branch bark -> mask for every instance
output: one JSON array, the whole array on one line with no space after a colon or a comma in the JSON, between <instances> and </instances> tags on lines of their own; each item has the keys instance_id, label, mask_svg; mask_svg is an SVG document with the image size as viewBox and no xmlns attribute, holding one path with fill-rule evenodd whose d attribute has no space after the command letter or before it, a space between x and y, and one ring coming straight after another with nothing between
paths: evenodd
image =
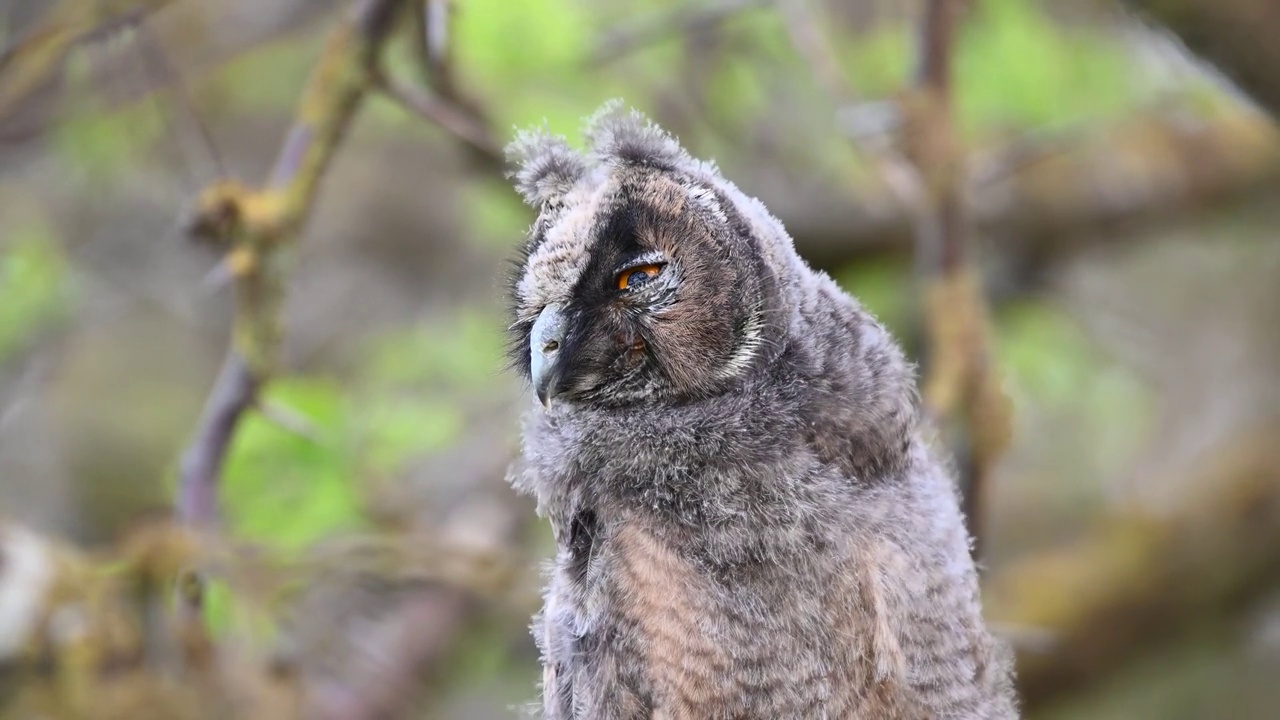
<instances>
[{"instance_id":1,"label":"branch bark","mask_svg":"<svg viewBox=\"0 0 1280 720\"><path fill-rule=\"evenodd\" d=\"M384 91L463 140L481 157L497 165L498 152L482 120L389 79L381 66L382 48L400 19L413 19L407 0L360 0L331 35L302 95L293 125L264 188L252 190L231 182L216 183L202 194L188 228L196 235L224 247L236 294L232 347L182 466L178 511L181 521L204 528L215 522L218 473L239 419L256 403L262 387L274 373L280 338L280 311L287 267L282 251L295 243L315 203L319 182L360 106L370 91ZM388 620L399 630L372 652L379 658L374 675L304 685L303 704L345 718L381 717L408 701L418 673L439 661L472 606L466 590L446 584L420 591L390 611ZM197 624L198 591L186 595L188 624ZM510 523L490 530L500 532L514 526Z\"/></svg>"},{"instance_id":2,"label":"branch bark","mask_svg":"<svg viewBox=\"0 0 1280 720\"><path fill-rule=\"evenodd\" d=\"M1134 656L1207 621L1229 618L1236 610L1280 587L1280 457L1274 441L1280 426L1261 426L1206 454L1202 466L1193 469L1195 489L1172 510L1159 516L1137 512L1110 518L1071 545L1023 558L990 578L984 603L991 620L1033 630L1047 639L1042 647L1024 647L1018 657L1018 682L1026 709L1034 710L1110 676L1113 670Z\"/></svg>"},{"instance_id":3,"label":"branch bark","mask_svg":"<svg viewBox=\"0 0 1280 720\"><path fill-rule=\"evenodd\" d=\"M989 354L989 314L979 275L969 258L970 230L965 201L965 154L952 114L952 60L964 3L960 0L929 0L922 20L916 86L901 100L906 156L920 179L922 191L914 225L916 259L923 276L926 374L923 383L925 406L942 425L960 428L965 435L967 464L962 483L964 508L977 555L981 553L985 487L995 462L1009 441L1011 407L1001 388Z\"/></svg>"},{"instance_id":4,"label":"branch bark","mask_svg":"<svg viewBox=\"0 0 1280 720\"><path fill-rule=\"evenodd\" d=\"M240 355L233 352L227 356L196 428L195 439L184 452L180 463L178 499L179 515L194 524L208 524L217 516L217 487L223 463L239 420L254 405L263 378L253 374Z\"/></svg>"},{"instance_id":5,"label":"branch bark","mask_svg":"<svg viewBox=\"0 0 1280 720\"><path fill-rule=\"evenodd\" d=\"M351 720L397 717L422 694L422 676L440 667L486 597L499 607L519 605L522 625L537 594L521 592L529 584L525 566L512 561L511 545L527 514L480 498L469 506L491 520L479 536L467 516L468 534L402 532L333 543L306 557L208 541L166 518L137 525L116 547L91 554L0 522L0 676L0 717L98 718L155 717L197 719L232 716L255 720L333 717ZM306 585L271 647L259 645L240 635L215 649L208 634L171 621L163 609L173 575L201 561L222 566L242 614L276 617L279 601Z\"/></svg>"},{"instance_id":6,"label":"branch bark","mask_svg":"<svg viewBox=\"0 0 1280 720\"><path fill-rule=\"evenodd\" d=\"M1121 0L1152 20L1162 24L1180 38L1191 51L1214 65L1274 115L1280 116L1280 44L1275 41L1280 35L1280 4L1269 0Z\"/></svg>"},{"instance_id":7,"label":"branch bark","mask_svg":"<svg viewBox=\"0 0 1280 720\"><path fill-rule=\"evenodd\" d=\"M671 36L698 32L718 25L742 12L767 6L772 0L720 0L695 7L681 6L671 10L658 11L643 17L640 21L606 31L588 55L584 64L590 68L596 68L615 61Z\"/></svg>"},{"instance_id":8,"label":"branch bark","mask_svg":"<svg viewBox=\"0 0 1280 720\"><path fill-rule=\"evenodd\" d=\"M236 294L232 346L182 463L179 477L178 516L187 523L207 528L216 521L218 475L240 417L256 403L261 388L274 372L280 339L280 314L286 269L281 250L295 243L312 209L321 178L354 117L371 87L384 39L390 34L404 0L361 0L330 35L329 40L305 88L292 126L263 189L251 189L230 181L216 183L201 194L187 223L189 234L225 248Z\"/></svg>"},{"instance_id":9,"label":"branch bark","mask_svg":"<svg viewBox=\"0 0 1280 720\"><path fill-rule=\"evenodd\" d=\"M104 2L89 0L63 0L50 9L44 22L31 33L0 53L0 120L4 119L37 90L52 80L73 47L88 38L102 35L125 25L140 23L148 16L171 4L174 0L108 0Z\"/></svg>"},{"instance_id":10,"label":"branch bark","mask_svg":"<svg viewBox=\"0 0 1280 720\"><path fill-rule=\"evenodd\" d=\"M1089 231L1121 223L1168 217L1174 210L1201 208L1265 189L1280 180L1280 133L1270 121L1248 112L1230 112L1203 118L1180 117L1154 111L1115 122L1012 143L983 152L971 163L962 194L972 230L992 252L1008 256L1051 257L1098 238ZM801 254L816 266L832 268L871 256L909 253L913 242L913 219L886 184L866 184L833 197L830 187L763 186L758 190L791 231Z\"/></svg>"}]
</instances>

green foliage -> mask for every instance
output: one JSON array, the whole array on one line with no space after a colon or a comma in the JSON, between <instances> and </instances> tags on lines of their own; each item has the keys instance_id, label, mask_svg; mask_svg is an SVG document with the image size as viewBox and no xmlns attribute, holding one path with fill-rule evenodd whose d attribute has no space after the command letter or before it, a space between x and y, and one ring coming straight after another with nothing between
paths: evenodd
<instances>
[{"instance_id":1,"label":"green foliage","mask_svg":"<svg viewBox=\"0 0 1280 720\"><path fill-rule=\"evenodd\" d=\"M1050 19L1038 3L1021 0L989 0L978 5L963 26L956 50L956 88L961 125L970 133L979 135L990 130L1069 124L1076 121L1116 114L1132 106L1137 88L1131 62L1120 43L1095 29L1073 29ZM909 85L917 48L917 29L904 23L878 28L845 42L835 39L853 87L864 98L885 98Z\"/></svg>"},{"instance_id":2,"label":"green foliage","mask_svg":"<svg viewBox=\"0 0 1280 720\"><path fill-rule=\"evenodd\" d=\"M502 353L499 320L464 312L449 323L390 333L375 341L352 383L314 377L280 378L267 385L266 404L277 405L305 419L306 435L275 425L260 414L251 414L240 426L226 467L223 496L232 531L237 536L287 549L298 549L335 532L358 528L364 524L364 482L401 473L410 461L454 444L465 429L464 408L482 398L500 371Z\"/></svg>"},{"instance_id":3,"label":"green foliage","mask_svg":"<svg viewBox=\"0 0 1280 720\"><path fill-rule=\"evenodd\" d=\"M474 397L474 393L491 387L494 380L502 371L503 354L501 330L502 319L462 308L454 318L399 332L389 333L379 340L371 343L363 374L366 383L376 392L450 392L463 396Z\"/></svg>"},{"instance_id":4,"label":"green foliage","mask_svg":"<svg viewBox=\"0 0 1280 720\"><path fill-rule=\"evenodd\" d=\"M502 0L469 0L458 4L455 43L457 65L466 85L480 96L492 99L499 133L513 125L522 127L546 120L550 130L572 136L577 133L585 107L594 107L600 99L618 91L596 82L564 83L562 78L586 76L583 64L593 32L584 7L562 0L535 0L513 3Z\"/></svg>"},{"instance_id":5,"label":"green foliage","mask_svg":"<svg viewBox=\"0 0 1280 720\"><path fill-rule=\"evenodd\" d=\"M343 424L349 414L348 403L337 383L318 379L294 378L277 380L267 387L266 402L279 404L305 417L314 436L305 437L271 423L256 413L245 419L239 428L225 469L223 496L232 531L236 536L263 541L287 548L299 548L334 531L360 526L358 489L349 474L351 462L344 451L348 441Z\"/></svg>"},{"instance_id":6,"label":"green foliage","mask_svg":"<svg viewBox=\"0 0 1280 720\"><path fill-rule=\"evenodd\" d=\"M145 146L159 136L162 123L159 110L148 101L134 108L111 112L92 110L71 115L67 121L57 127L53 135L53 143L70 169L84 180L99 184L107 182L118 172L146 154Z\"/></svg>"},{"instance_id":7,"label":"green foliage","mask_svg":"<svg viewBox=\"0 0 1280 720\"><path fill-rule=\"evenodd\" d=\"M216 636L224 636L231 627L231 618L234 611L235 596L228 585L214 578L206 578L203 590L203 614L210 631Z\"/></svg>"},{"instance_id":8,"label":"green foliage","mask_svg":"<svg viewBox=\"0 0 1280 720\"><path fill-rule=\"evenodd\" d=\"M1037 3L1020 0L990 0L980 4L972 20L962 28L956 61L960 119L970 133L978 133L988 126L1030 127L1065 124L1116 113L1132 106L1135 91L1133 70L1120 44L1097 30L1073 29L1051 20Z\"/></svg>"},{"instance_id":9,"label":"green foliage","mask_svg":"<svg viewBox=\"0 0 1280 720\"><path fill-rule=\"evenodd\" d=\"M6 230L7 247L0 250L0 328L0 363L22 347L33 333L61 317L68 307L72 289L69 284L66 262L49 228L42 222L33 220Z\"/></svg>"},{"instance_id":10,"label":"green foliage","mask_svg":"<svg viewBox=\"0 0 1280 720\"><path fill-rule=\"evenodd\" d=\"M67 119L54 127L52 143L70 171L89 183L100 184L107 182L120 171L148 155L147 147L167 131L164 113L169 110L161 104L160 95L117 107L111 106L92 90L88 55L72 54L68 61L68 82L72 89L67 95L74 109L65 115Z\"/></svg>"},{"instance_id":11,"label":"green foliage","mask_svg":"<svg viewBox=\"0 0 1280 720\"><path fill-rule=\"evenodd\" d=\"M909 83L912 57L915 42L914 29L905 25L895 25L876 29L862 34L848 42L842 42L837 38L833 40L840 49L838 51L845 63L845 70L855 91L862 98L871 99L888 97L899 91Z\"/></svg>"}]
</instances>

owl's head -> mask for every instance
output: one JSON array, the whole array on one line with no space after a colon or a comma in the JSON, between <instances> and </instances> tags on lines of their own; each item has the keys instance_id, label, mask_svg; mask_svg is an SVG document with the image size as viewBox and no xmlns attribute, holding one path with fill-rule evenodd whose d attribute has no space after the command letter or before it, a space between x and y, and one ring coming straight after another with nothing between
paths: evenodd
<instances>
[{"instance_id":1,"label":"owl's head","mask_svg":"<svg viewBox=\"0 0 1280 720\"><path fill-rule=\"evenodd\" d=\"M785 233L759 202L744 196L710 164L693 159L664 131L616 102L605 105L587 124L588 151L579 154L562 138L542 132L522 132L507 150L517 168L513 176L518 190L540 213L523 248L512 285L512 352L516 366L526 371L542 403L586 404L599 407L651 402L685 402L723 393L765 364L781 345L789 309L784 290L788 267L798 260Z\"/></svg>"}]
</instances>

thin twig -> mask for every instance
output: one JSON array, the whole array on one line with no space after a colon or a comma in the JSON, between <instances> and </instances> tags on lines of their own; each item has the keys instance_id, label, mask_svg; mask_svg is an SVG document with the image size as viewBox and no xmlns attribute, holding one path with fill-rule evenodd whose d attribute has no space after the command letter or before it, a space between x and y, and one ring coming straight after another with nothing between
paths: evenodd
<instances>
[{"instance_id":1,"label":"thin twig","mask_svg":"<svg viewBox=\"0 0 1280 720\"><path fill-rule=\"evenodd\" d=\"M505 160L501 149L484 123L465 109L443 97L389 77L380 73L375 79L380 90L404 110L439 127L466 145L487 169L499 170L504 166Z\"/></svg>"},{"instance_id":2,"label":"thin twig","mask_svg":"<svg viewBox=\"0 0 1280 720\"><path fill-rule=\"evenodd\" d=\"M925 180L929 208L935 222L928 232L920 232L918 250L923 257L936 257L943 273L958 269L964 251L966 227L960 205L960 190L962 158L951 116L951 58L960 0L930 0L927 4L921 28L919 59L916 81L915 113L909 120L907 153Z\"/></svg>"},{"instance_id":3,"label":"thin twig","mask_svg":"<svg viewBox=\"0 0 1280 720\"><path fill-rule=\"evenodd\" d=\"M694 33L716 26L742 12L767 6L773 0L722 0L700 7L682 7L655 13L627 26L608 31L588 55L585 65L593 69L617 60L671 36Z\"/></svg>"},{"instance_id":4,"label":"thin twig","mask_svg":"<svg viewBox=\"0 0 1280 720\"><path fill-rule=\"evenodd\" d=\"M840 67L836 57L807 0L777 0L777 7L794 48L807 65L817 81L833 99L842 102L855 102L856 93L850 81Z\"/></svg>"},{"instance_id":5,"label":"thin twig","mask_svg":"<svg viewBox=\"0 0 1280 720\"><path fill-rule=\"evenodd\" d=\"M225 276L231 277L236 293L233 344L223 376L218 383L183 467L180 509L184 522L207 525L215 516L219 469L237 421L249 407L261 407L260 390L273 374L279 343L280 310L286 267L279 249L294 244L314 205L319 181L367 93L381 90L457 136L499 168L502 160L483 123L447 103L388 81L381 70L381 51L398 20L412 16L404 11L407 0L362 0L333 32L300 100L295 119L264 188L250 189L233 182L216 183L202 193L190 225L191 233L221 246L227 253ZM312 688L313 693L339 692L340 698L318 698L328 708L341 701L345 717L378 717L391 705L401 703L424 665L436 662L471 606L457 588L448 588L397 608L395 618L404 630L380 653L395 660L395 666L381 666L378 682ZM194 624L200 600L197 582L197 591L181 594L180 616Z\"/></svg>"},{"instance_id":6,"label":"thin twig","mask_svg":"<svg viewBox=\"0 0 1280 720\"><path fill-rule=\"evenodd\" d=\"M180 73L169 59L159 40L145 24L139 24L137 31L145 67L158 69L160 76L157 87L172 86L180 107L196 130L203 148L206 152L216 177L226 177L226 169L210 129L198 112L194 99Z\"/></svg>"},{"instance_id":7,"label":"thin twig","mask_svg":"<svg viewBox=\"0 0 1280 720\"><path fill-rule=\"evenodd\" d=\"M966 175L965 160L951 113L953 47L964 0L927 0L920 28L915 83L895 103L899 148L888 133L849 135L856 149L870 161L912 222L917 262L926 277L924 318L928 372L924 380L925 409L937 423L950 423L956 414L962 414L969 438L965 450L964 504L974 538L980 538L984 484L995 458L1006 442L1009 412L989 363L987 347L987 311L979 280L966 259L969 232L964 193ZM865 107L848 82L814 12L806 0L779 0L778 8L797 54L808 64L815 79L848 115L848 108Z\"/></svg>"},{"instance_id":8,"label":"thin twig","mask_svg":"<svg viewBox=\"0 0 1280 720\"><path fill-rule=\"evenodd\" d=\"M457 89L454 78L452 21L453 5L451 0L413 0L412 43L424 83L438 96L446 98L457 98Z\"/></svg>"},{"instance_id":9,"label":"thin twig","mask_svg":"<svg viewBox=\"0 0 1280 720\"><path fill-rule=\"evenodd\" d=\"M871 163L894 197L907 213L918 216L923 205L922 182L917 166L910 162L894 144L887 133L866 133L847 120L871 104L860 97L842 72L836 55L822 29L822 25L807 0L777 0L777 6L792 45L797 54L808 66L815 80L832 98L846 120L840 124L856 150ZM883 108L892 108L892 113L900 115L901 109L892 104L875 103L879 115L889 114Z\"/></svg>"},{"instance_id":10,"label":"thin twig","mask_svg":"<svg viewBox=\"0 0 1280 720\"><path fill-rule=\"evenodd\" d=\"M178 516L196 527L213 523L217 513L217 486L222 466L235 430L241 417L255 403L262 379L253 375L242 358L232 351L226 359L208 399L196 429L195 438L184 453L180 465L180 482L178 500Z\"/></svg>"},{"instance_id":11,"label":"thin twig","mask_svg":"<svg viewBox=\"0 0 1280 720\"><path fill-rule=\"evenodd\" d=\"M277 250L294 243L312 209L321 177L368 90L384 37L388 36L403 0L361 0L332 33L299 102L296 117L263 190L256 190L223 180L202 192L188 227L190 233L224 247L230 258L235 258L233 277L236 299L232 346L182 463L179 476L178 515L185 523L204 528L216 522L218 477L238 421L256 403L262 386L273 374L280 339L279 318L284 286L284 262Z\"/></svg>"},{"instance_id":12,"label":"thin twig","mask_svg":"<svg viewBox=\"0 0 1280 720\"><path fill-rule=\"evenodd\" d=\"M0 49L0 120L12 114L22 103L55 78L70 51L78 44L109 36L123 27L134 26L142 22L150 15L170 4L175 0L139 0L111 3L65 0L51 8L40 25L10 47Z\"/></svg>"},{"instance_id":13,"label":"thin twig","mask_svg":"<svg viewBox=\"0 0 1280 720\"><path fill-rule=\"evenodd\" d=\"M374 78L379 90L404 110L441 128L458 140L470 151L482 171L489 174L500 174L505 168L505 159L500 145L493 138L482 106L464 93L456 81L453 58L453 5L451 0L412 0L410 38L422 79L421 85L410 84L392 76L381 68Z\"/></svg>"}]
</instances>

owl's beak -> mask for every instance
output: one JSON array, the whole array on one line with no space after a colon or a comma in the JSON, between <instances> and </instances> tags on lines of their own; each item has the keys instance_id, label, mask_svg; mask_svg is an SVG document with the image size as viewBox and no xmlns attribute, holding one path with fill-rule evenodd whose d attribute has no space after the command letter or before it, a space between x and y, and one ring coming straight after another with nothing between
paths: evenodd
<instances>
[{"instance_id":1,"label":"owl's beak","mask_svg":"<svg viewBox=\"0 0 1280 720\"><path fill-rule=\"evenodd\" d=\"M566 317L559 304L550 304L544 308L535 322L530 335L531 381L538 398L545 408L549 406L558 389L560 375L559 360L565 339Z\"/></svg>"}]
</instances>

